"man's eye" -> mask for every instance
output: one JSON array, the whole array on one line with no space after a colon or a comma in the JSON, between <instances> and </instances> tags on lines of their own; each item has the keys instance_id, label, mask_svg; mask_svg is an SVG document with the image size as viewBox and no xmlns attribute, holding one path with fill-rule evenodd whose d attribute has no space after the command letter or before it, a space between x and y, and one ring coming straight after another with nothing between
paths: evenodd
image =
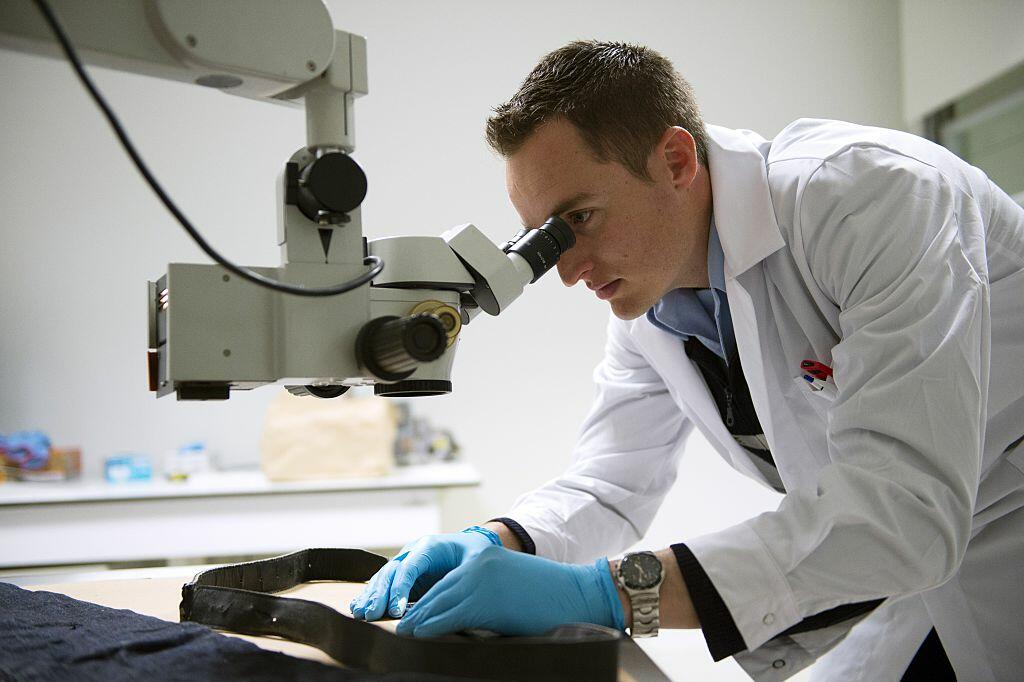
<instances>
[{"instance_id":1,"label":"man's eye","mask_svg":"<svg viewBox=\"0 0 1024 682\"><path fill-rule=\"evenodd\" d=\"M569 215L569 221L572 226L583 226L588 222L592 214L592 210L586 210L573 213Z\"/></svg>"}]
</instances>

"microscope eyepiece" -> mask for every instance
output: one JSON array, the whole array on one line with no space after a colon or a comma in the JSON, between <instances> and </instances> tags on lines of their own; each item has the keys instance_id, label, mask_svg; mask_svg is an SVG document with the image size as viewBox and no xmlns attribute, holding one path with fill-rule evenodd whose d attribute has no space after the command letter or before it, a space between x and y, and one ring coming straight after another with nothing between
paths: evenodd
<instances>
[{"instance_id":1,"label":"microscope eyepiece","mask_svg":"<svg viewBox=\"0 0 1024 682\"><path fill-rule=\"evenodd\" d=\"M551 216L539 229L544 231L556 239L562 253L575 245L575 236L570 226L564 220L557 216Z\"/></svg>"},{"instance_id":2,"label":"microscope eyepiece","mask_svg":"<svg viewBox=\"0 0 1024 682\"><path fill-rule=\"evenodd\" d=\"M575 245L575 236L566 222L557 216L552 216L537 229L530 230L522 229L502 248L506 254L515 253L522 257L531 267L534 276L529 283L533 283L557 263L564 252Z\"/></svg>"}]
</instances>

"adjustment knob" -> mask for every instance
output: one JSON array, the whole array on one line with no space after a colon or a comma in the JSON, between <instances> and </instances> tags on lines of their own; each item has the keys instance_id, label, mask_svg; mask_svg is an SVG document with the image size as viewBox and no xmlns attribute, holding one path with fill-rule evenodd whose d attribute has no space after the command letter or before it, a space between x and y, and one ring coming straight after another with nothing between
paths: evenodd
<instances>
[{"instance_id":1,"label":"adjustment knob","mask_svg":"<svg viewBox=\"0 0 1024 682\"><path fill-rule=\"evenodd\" d=\"M311 162L302 170L297 183L296 203L300 209L309 219L325 224L336 224L348 222L347 214L359 207L364 199L368 188L366 175L356 161L346 154L339 152L331 152L318 157Z\"/></svg>"},{"instance_id":2,"label":"adjustment knob","mask_svg":"<svg viewBox=\"0 0 1024 682\"><path fill-rule=\"evenodd\" d=\"M444 353L448 341L447 330L438 316L430 313L420 313L402 318L392 316L377 318L366 324L360 332L357 342L357 358L362 366L375 376L385 381L399 381L411 375L419 364L437 359Z\"/></svg>"}]
</instances>

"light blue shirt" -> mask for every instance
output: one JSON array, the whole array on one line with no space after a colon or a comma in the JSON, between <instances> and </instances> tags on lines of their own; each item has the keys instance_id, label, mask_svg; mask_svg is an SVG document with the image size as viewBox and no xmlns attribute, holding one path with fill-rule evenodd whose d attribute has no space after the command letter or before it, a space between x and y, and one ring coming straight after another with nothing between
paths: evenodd
<instances>
[{"instance_id":1,"label":"light blue shirt","mask_svg":"<svg viewBox=\"0 0 1024 682\"><path fill-rule=\"evenodd\" d=\"M695 337L722 359L726 359L735 342L731 317L725 287L724 254L712 215L709 232L708 255L708 270L710 289L681 288L670 291L647 312L647 318L655 326L685 340Z\"/></svg>"}]
</instances>

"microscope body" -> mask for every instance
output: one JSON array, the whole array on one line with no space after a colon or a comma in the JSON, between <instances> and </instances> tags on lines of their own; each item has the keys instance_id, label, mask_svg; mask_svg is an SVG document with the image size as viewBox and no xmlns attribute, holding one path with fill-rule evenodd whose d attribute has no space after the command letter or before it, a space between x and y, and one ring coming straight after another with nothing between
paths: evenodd
<instances>
[{"instance_id":1,"label":"microscope body","mask_svg":"<svg viewBox=\"0 0 1024 682\"><path fill-rule=\"evenodd\" d=\"M450 374L461 328L468 317L462 295L472 289L474 281L441 237L409 237L381 239L389 283L366 285L336 296L312 298L290 295L249 283L217 265L171 263L163 277L149 284L150 388L160 396L173 392L181 399L225 399L231 390L245 390L272 383L294 387L293 392L327 397L344 392L337 387L378 385L378 393L428 395L451 392ZM279 268L253 268L266 276L293 284L324 286L354 278L365 271L363 249L374 254L376 242L365 242L355 225L333 226L329 248L324 254L319 228L290 205L282 210L289 240L282 245L282 254L319 252L319 260L287 258ZM360 357L360 334L374 319L402 319L426 313L446 322L445 347L439 358L415 363L415 371L390 374L384 367L371 372L373 348ZM448 255L444 262L434 262L429 281L422 278L425 251ZM400 254L416 267L403 269Z\"/></svg>"},{"instance_id":2,"label":"microscope body","mask_svg":"<svg viewBox=\"0 0 1024 682\"><path fill-rule=\"evenodd\" d=\"M496 316L557 261L557 256L573 242L571 230L555 218L538 230L522 230L503 246L496 245L471 223L456 227L437 237L411 236L364 240L358 206L345 212L316 210L298 199L296 187L306 168L325 156L303 149L295 153L278 180L279 238L283 264L277 268L251 268L277 280L312 287L350 280L365 271L365 256L377 256L386 266L372 283L335 296L311 298L273 291L239 278L218 265L170 264L165 275L149 285L149 387L160 396L175 393L180 400L227 399L231 390L246 390L267 384L282 384L298 395L336 397L352 386L373 385L378 395L404 397L446 394L452 390L451 373L461 331L481 310ZM419 324L433 351L421 357L394 334L372 334L383 325Z\"/></svg>"}]
</instances>

